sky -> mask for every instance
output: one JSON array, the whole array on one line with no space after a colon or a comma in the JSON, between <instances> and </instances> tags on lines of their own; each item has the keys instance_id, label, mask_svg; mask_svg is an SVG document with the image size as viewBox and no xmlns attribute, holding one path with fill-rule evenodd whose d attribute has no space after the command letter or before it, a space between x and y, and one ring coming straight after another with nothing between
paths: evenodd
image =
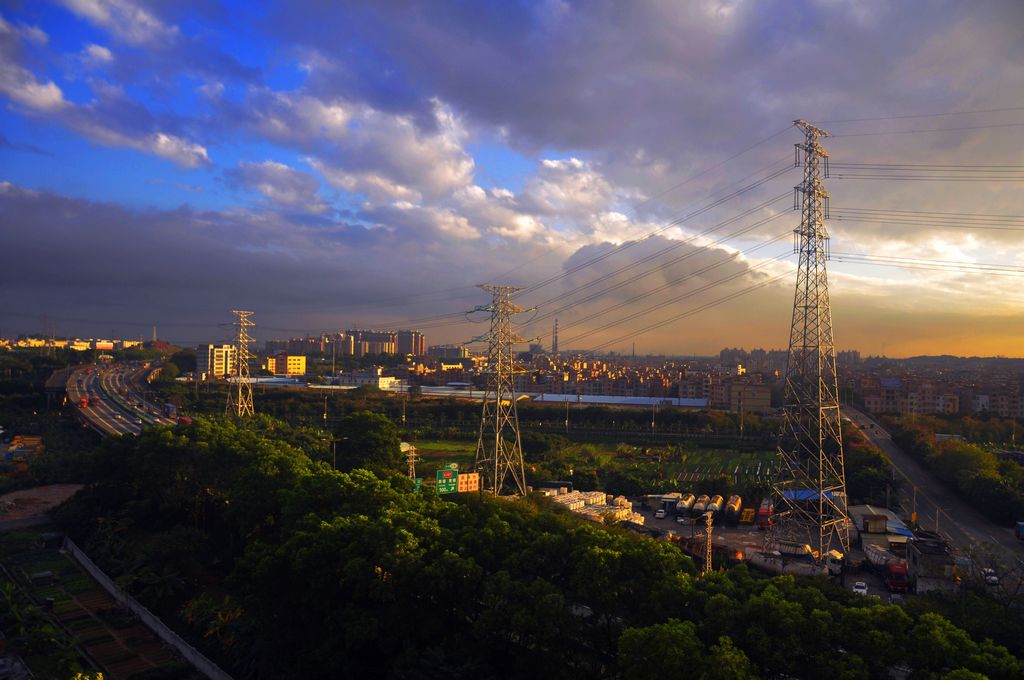
<instances>
[{"instance_id":1,"label":"sky","mask_svg":"<svg viewBox=\"0 0 1024 680\"><path fill-rule=\"evenodd\" d=\"M767 1L525 2L216 2L201 0L0 0L0 335L48 332L76 336L160 337L183 343L227 341L233 308L252 310L258 340L359 327L418 328L432 344L466 342L487 332L484 283L517 286L519 334L550 346L551 325L558 318L561 348L680 355L711 354L726 346L784 348L788 341L795 282L793 187L802 181L792 146L803 139L793 120L809 120L829 132L829 283L836 347L874 355L946 354L1024 356L1024 2L788 0Z\"/></svg>"}]
</instances>

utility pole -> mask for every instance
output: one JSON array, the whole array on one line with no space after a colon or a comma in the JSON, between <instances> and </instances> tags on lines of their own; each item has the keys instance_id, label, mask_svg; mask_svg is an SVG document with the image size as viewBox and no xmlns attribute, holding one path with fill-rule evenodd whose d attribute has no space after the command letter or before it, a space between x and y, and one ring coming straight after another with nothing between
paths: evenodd
<instances>
[{"instance_id":1,"label":"utility pole","mask_svg":"<svg viewBox=\"0 0 1024 680\"><path fill-rule=\"evenodd\" d=\"M254 415L253 393L249 373L249 365L252 355L249 349L249 345L253 340L249 333L249 329L256 325L249 318L254 312L241 310L231 310L236 317L235 325L237 329L236 342L236 358L235 375L237 383L237 391L234 399L229 388L228 393L228 401L226 407L226 415L235 415L241 417Z\"/></svg>"},{"instance_id":2,"label":"utility pole","mask_svg":"<svg viewBox=\"0 0 1024 680\"><path fill-rule=\"evenodd\" d=\"M491 312L490 332L485 336L488 346L487 379L482 408L479 437L474 466L475 470L481 474L481 491L489 490L495 495L502 495L507 477L511 480L511 493L526 494L525 475L514 385L515 367L512 344L525 341L513 334L511 315L526 311L512 304L511 295L521 289L515 287L486 284L479 286L492 294L492 304L476 309Z\"/></svg>"},{"instance_id":3,"label":"utility pole","mask_svg":"<svg viewBox=\"0 0 1024 680\"><path fill-rule=\"evenodd\" d=\"M845 553L849 550L849 532L835 352L826 267L829 236L824 222L828 215L828 193L823 186L823 173L827 177L828 154L819 141L827 132L803 120L793 122L804 133L804 141L795 145L798 165L803 164L803 181L795 190L795 209L801 209L801 224L795 231L795 250L799 255L785 384L784 422L779 445L772 490L782 511L773 533L811 545L819 561L833 548Z\"/></svg>"}]
</instances>

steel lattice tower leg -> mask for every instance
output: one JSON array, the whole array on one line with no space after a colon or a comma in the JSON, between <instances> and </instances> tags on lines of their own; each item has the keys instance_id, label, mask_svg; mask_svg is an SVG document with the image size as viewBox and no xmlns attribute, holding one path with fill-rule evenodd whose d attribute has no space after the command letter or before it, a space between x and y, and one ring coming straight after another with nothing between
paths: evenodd
<instances>
[{"instance_id":1,"label":"steel lattice tower leg","mask_svg":"<svg viewBox=\"0 0 1024 680\"><path fill-rule=\"evenodd\" d=\"M802 213L800 226L795 232L795 244L799 257L785 384L784 423L779 446L773 489L779 513L777 528L772 532L779 537L809 543L820 559L833 549L846 553L849 547L846 491L835 353L826 267L829 237L825 224L829 196L822 183L822 165L826 178L828 154L818 141L828 133L802 120L794 123L805 135L805 141L796 145L798 165L802 161L804 172L802 182L795 194Z\"/></svg>"},{"instance_id":2,"label":"steel lattice tower leg","mask_svg":"<svg viewBox=\"0 0 1024 680\"><path fill-rule=\"evenodd\" d=\"M236 344L236 356L235 375L237 382L237 395L234 399L229 388L226 415L236 415L240 417L254 415L253 395L249 372L249 365L253 356L249 349L249 344L254 341L247 330L255 325L249 318L254 312L241 310L231 310L236 317L235 325L237 329Z\"/></svg>"},{"instance_id":3,"label":"steel lattice tower leg","mask_svg":"<svg viewBox=\"0 0 1024 680\"><path fill-rule=\"evenodd\" d=\"M488 350L487 385L483 403L478 444L475 457L475 468L482 476L481 490L489 490L500 496L508 480L511 492L526 495L524 466L514 387L515 366L512 345L523 340L513 335L511 315L524 311L511 303L511 295L520 289L508 286L484 285L480 287L492 294L492 304L483 309L491 312L491 326L487 336Z\"/></svg>"}]
</instances>

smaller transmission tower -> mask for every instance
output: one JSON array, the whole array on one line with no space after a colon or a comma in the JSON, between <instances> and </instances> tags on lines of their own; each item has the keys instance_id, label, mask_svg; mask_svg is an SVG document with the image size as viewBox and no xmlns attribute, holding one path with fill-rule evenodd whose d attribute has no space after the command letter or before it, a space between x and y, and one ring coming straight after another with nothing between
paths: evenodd
<instances>
[{"instance_id":1,"label":"smaller transmission tower","mask_svg":"<svg viewBox=\"0 0 1024 680\"><path fill-rule=\"evenodd\" d=\"M705 575L712 572L713 552L713 515L710 511L705 514L705 526L704 535L705 539L704 554L704 565L701 574Z\"/></svg>"},{"instance_id":2,"label":"smaller transmission tower","mask_svg":"<svg viewBox=\"0 0 1024 680\"><path fill-rule=\"evenodd\" d=\"M796 208L801 210L801 224L795 231L795 249L799 256L784 393L784 418L773 485L777 508L782 508L777 527L770 533L811 545L820 561L831 549L848 550L849 540L844 466L835 353L826 264L828 257L828 232L826 226L829 194L824 187L822 176L827 177L828 154L819 141L827 132L803 120L794 122L804 135L804 142L796 144L797 164L803 164L803 181L796 189Z\"/></svg>"},{"instance_id":3,"label":"smaller transmission tower","mask_svg":"<svg viewBox=\"0 0 1024 680\"><path fill-rule=\"evenodd\" d=\"M415 464L420 460L417 454L417 449L413 446L405 442L401 442L401 449L405 456L408 467L409 475L410 479L415 480L416 478Z\"/></svg>"},{"instance_id":4,"label":"smaller transmission tower","mask_svg":"<svg viewBox=\"0 0 1024 680\"><path fill-rule=\"evenodd\" d=\"M231 310L236 317L235 325L237 330L235 353L235 374L237 391L234 396L229 388L226 415L254 416L253 394L250 380L249 369L250 362L253 356L248 347L253 340L249 333L249 329L256 325L249 318L254 312L241 310Z\"/></svg>"},{"instance_id":5,"label":"smaller transmission tower","mask_svg":"<svg viewBox=\"0 0 1024 680\"><path fill-rule=\"evenodd\" d=\"M524 466L514 387L515 367L512 344L525 341L513 334L511 315L526 311L512 304L511 297L519 288L487 284L479 286L492 294L492 304L477 309L491 312L490 332L485 336L488 346L487 381L482 410L479 436L474 468L482 475L481 490L490 490L495 495L501 495L508 479L511 493L526 494Z\"/></svg>"}]
</instances>

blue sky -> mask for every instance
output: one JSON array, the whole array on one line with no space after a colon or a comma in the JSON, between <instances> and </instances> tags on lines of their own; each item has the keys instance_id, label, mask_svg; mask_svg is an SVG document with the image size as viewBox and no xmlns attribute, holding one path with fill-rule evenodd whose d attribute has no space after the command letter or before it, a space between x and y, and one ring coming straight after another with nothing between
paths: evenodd
<instances>
[{"instance_id":1,"label":"blue sky","mask_svg":"<svg viewBox=\"0 0 1024 680\"><path fill-rule=\"evenodd\" d=\"M582 348L631 346L654 352L694 354L741 343L784 346L792 284L785 243L768 242L796 226L792 214L745 229L786 207L765 203L800 181L785 172L707 210L699 208L772 174L792 158L792 119L843 120L830 126L833 157L848 162L969 164L1022 162L1021 126L1024 116L1020 3L768 2L705 0L694 2L375 3L43 0L0 3L0 248L25 255L0 274L0 323L4 332L38 332L43 314L64 334L134 333L154 322L180 330L182 342L215 339L230 308L253 308L261 336L369 325L422 326L432 342L457 342L479 334L475 326L432 320L484 301L473 286L504 273L508 283L537 287L521 304L544 304ZM967 349L1014 354L1024 327L1015 321L1022 294L1012 277L838 261L831 266L839 345L894 354ZM1020 265L1016 231L839 221L829 224L836 252ZM832 181L834 206L1020 216L1024 207L1013 184ZM666 328L642 331L660 319L774 278L779 281ZM625 313L606 310L634 298L650 315L601 330ZM951 330L950 317L978 329L979 340ZM928 134L892 134L930 127L963 128Z\"/></svg>"}]
</instances>

